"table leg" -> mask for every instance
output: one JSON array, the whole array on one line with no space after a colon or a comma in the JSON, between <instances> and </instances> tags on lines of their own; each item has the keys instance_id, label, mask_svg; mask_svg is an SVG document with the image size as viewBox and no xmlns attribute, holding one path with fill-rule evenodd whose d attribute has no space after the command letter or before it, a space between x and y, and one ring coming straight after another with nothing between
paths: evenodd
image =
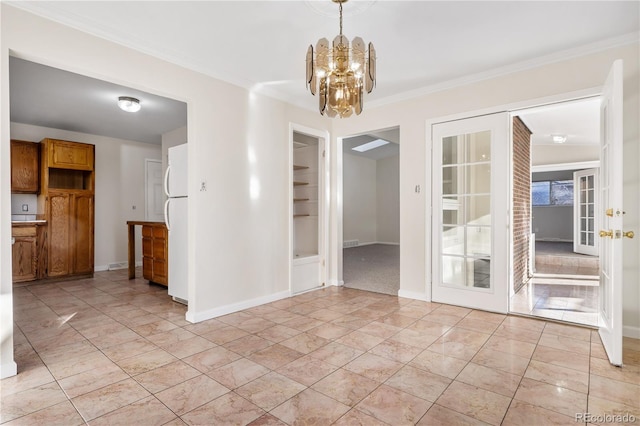
<instances>
[{"instance_id":1,"label":"table leg","mask_svg":"<svg viewBox=\"0 0 640 426\"><path fill-rule=\"evenodd\" d=\"M135 225L130 224L128 227L128 275L129 279L135 279Z\"/></svg>"}]
</instances>

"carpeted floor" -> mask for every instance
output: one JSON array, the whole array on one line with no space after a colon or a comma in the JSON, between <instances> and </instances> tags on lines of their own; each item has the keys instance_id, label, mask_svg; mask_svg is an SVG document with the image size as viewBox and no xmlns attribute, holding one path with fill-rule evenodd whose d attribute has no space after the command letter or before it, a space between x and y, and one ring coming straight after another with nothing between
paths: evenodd
<instances>
[{"instance_id":1,"label":"carpeted floor","mask_svg":"<svg viewBox=\"0 0 640 426\"><path fill-rule=\"evenodd\" d=\"M375 244L346 248L343 251L343 278L345 287L392 295L397 295L399 290L400 268L399 245Z\"/></svg>"}]
</instances>

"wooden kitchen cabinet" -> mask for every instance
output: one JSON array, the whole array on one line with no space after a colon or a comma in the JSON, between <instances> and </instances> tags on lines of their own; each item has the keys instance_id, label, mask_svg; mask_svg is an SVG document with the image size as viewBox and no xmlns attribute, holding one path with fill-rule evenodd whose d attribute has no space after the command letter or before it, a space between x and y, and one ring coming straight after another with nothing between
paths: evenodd
<instances>
[{"instance_id":1,"label":"wooden kitchen cabinet","mask_svg":"<svg viewBox=\"0 0 640 426\"><path fill-rule=\"evenodd\" d=\"M46 244L46 225L41 223L35 224L31 222L12 225L12 237L14 240L12 247L12 260L13 282L21 282L34 280L46 275L46 254L44 247Z\"/></svg>"},{"instance_id":2,"label":"wooden kitchen cabinet","mask_svg":"<svg viewBox=\"0 0 640 426\"><path fill-rule=\"evenodd\" d=\"M168 286L168 234L167 229L164 223L161 222L152 224L144 224L142 227L142 242L143 264L143 277L148 280L158 284Z\"/></svg>"},{"instance_id":3,"label":"wooden kitchen cabinet","mask_svg":"<svg viewBox=\"0 0 640 426\"><path fill-rule=\"evenodd\" d=\"M49 145L47 149L48 153L48 161L49 167L55 168L92 171L94 170L94 146L89 144L51 139L45 139Z\"/></svg>"},{"instance_id":4,"label":"wooden kitchen cabinet","mask_svg":"<svg viewBox=\"0 0 640 426\"><path fill-rule=\"evenodd\" d=\"M44 217L48 222L48 277L60 277L76 275L91 275L94 271L94 226L95 196L94 145L50 139L44 139L41 143L41 174L42 186L38 201L38 211L44 212Z\"/></svg>"},{"instance_id":5,"label":"wooden kitchen cabinet","mask_svg":"<svg viewBox=\"0 0 640 426\"><path fill-rule=\"evenodd\" d=\"M33 142L15 140L11 140L11 193L37 193L39 190L40 178L39 167L39 153L40 145Z\"/></svg>"},{"instance_id":6,"label":"wooden kitchen cabinet","mask_svg":"<svg viewBox=\"0 0 640 426\"><path fill-rule=\"evenodd\" d=\"M48 276L52 277L79 274L93 274L94 266L94 195L80 192L75 193L71 191L50 191L48 192L47 209L47 214L49 225L49 257Z\"/></svg>"}]
</instances>

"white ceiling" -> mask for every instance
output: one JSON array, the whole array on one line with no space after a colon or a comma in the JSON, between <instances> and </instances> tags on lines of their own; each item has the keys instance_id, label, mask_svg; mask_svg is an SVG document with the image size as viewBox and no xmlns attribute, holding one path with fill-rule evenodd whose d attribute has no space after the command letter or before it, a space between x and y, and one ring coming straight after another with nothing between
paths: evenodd
<instances>
[{"instance_id":1,"label":"white ceiling","mask_svg":"<svg viewBox=\"0 0 640 426\"><path fill-rule=\"evenodd\" d=\"M598 145L600 140L600 98L592 98L592 99L563 103L522 111L518 115L532 132L531 139L532 145L556 145L551 138L553 134L564 135L568 138L563 145Z\"/></svg>"},{"instance_id":2,"label":"white ceiling","mask_svg":"<svg viewBox=\"0 0 640 426\"><path fill-rule=\"evenodd\" d=\"M636 41L640 27L640 1L446 1L352 0L345 5L344 34L351 38L358 36L374 43L378 54L378 84L372 94L365 96L364 115L368 108L457 85ZM10 1L6 3L212 76L312 110L317 109L317 101L304 88L304 59L307 46L324 37L331 39L339 32L337 6L329 0L313 1L235 1ZM21 94L12 90L12 104ZM74 121L83 121L84 114L74 115ZM50 101L46 96L40 96L41 103ZM81 109L89 114L90 105Z\"/></svg>"},{"instance_id":3,"label":"white ceiling","mask_svg":"<svg viewBox=\"0 0 640 426\"><path fill-rule=\"evenodd\" d=\"M399 155L399 127L395 127L390 129L373 132L367 134L349 137L342 139L343 153L368 158L374 160L378 160ZM352 148L377 139L381 139L391 143L364 152L354 151Z\"/></svg>"}]
</instances>

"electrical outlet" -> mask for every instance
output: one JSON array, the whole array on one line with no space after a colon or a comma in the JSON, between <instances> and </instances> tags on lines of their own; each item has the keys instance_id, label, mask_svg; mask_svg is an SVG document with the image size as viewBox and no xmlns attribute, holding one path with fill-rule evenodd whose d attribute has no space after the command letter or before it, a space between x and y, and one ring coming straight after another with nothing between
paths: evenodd
<instances>
[{"instance_id":1,"label":"electrical outlet","mask_svg":"<svg viewBox=\"0 0 640 426\"><path fill-rule=\"evenodd\" d=\"M23 212L27 212L29 211L28 204L22 204L22 210Z\"/></svg>"}]
</instances>

